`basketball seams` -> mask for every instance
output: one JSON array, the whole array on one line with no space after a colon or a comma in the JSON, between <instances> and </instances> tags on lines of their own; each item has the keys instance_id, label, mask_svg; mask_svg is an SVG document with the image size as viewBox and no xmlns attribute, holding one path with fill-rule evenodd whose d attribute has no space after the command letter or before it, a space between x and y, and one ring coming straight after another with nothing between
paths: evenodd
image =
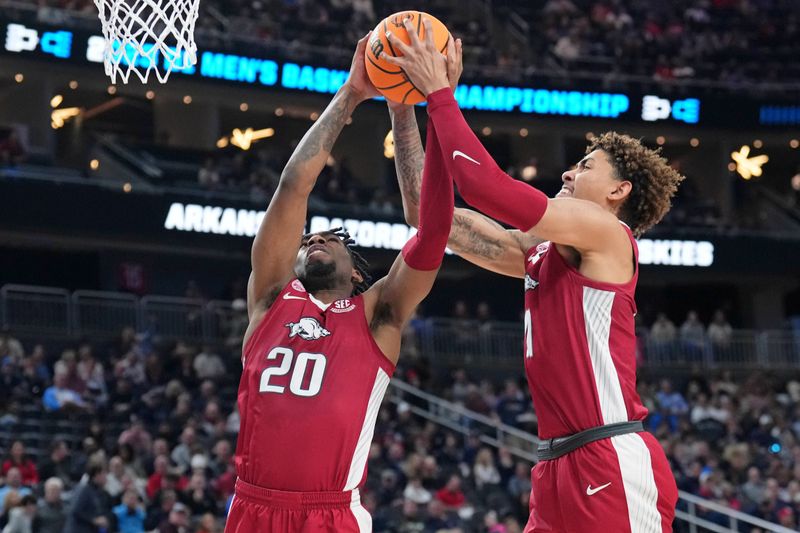
<instances>
[{"instance_id":1,"label":"basketball seams","mask_svg":"<svg viewBox=\"0 0 800 533\"><path fill-rule=\"evenodd\" d=\"M374 87L379 90L385 90L394 89L406 84L408 81L407 79L403 79L402 81L396 84L388 86L376 87L378 86Z\"/></svg>"},{"instance_id":2,"label":"basketball seams","mask_svg":"<svg viewBox=\"0 0 800 533\"><path fill-rule=\"evenodd\" d=\"M393 47L390 39L386 38L385 40L391 51L393 56L398 57L398 56ZM385 33L389 33L388 26L386 19L384 21L384 29Z\"/></svg>"},{"instance_id":3,"label":"basketball seams","mask_svg":"<svg viewBox=\"0 0 800 533\"><path fill-rule=\"evenodd\" d=\"M381 66L377 63L372 58L368 56L367 58L372 65L383 72L389 74L405 74L403 70L401 69L394 71L387 70Z\"/></svg>"},{"instance_id":4,"label":"basketball seams","mask_svg":"<svg viewBox=\"0 0 800 533\"><path fill-rule=\"evenodd\" d=\"M418 88L414 87L413 88L413 84L412 84L412 88L405 94L403 98L402 103L405 104L408 97L413 91L417 91L424 100L425 96Z\"/></svg>"}]
</instances>

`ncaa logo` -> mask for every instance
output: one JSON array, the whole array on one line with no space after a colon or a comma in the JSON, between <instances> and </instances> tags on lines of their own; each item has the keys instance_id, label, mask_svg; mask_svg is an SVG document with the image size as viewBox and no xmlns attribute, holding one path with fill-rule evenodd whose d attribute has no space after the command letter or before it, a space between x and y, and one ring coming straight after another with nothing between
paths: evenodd
<instances>
[{"instance_id":1,"label":"ncaa logo","mask_svg":"<svg viewBox=\"0 0 800 533\"><path fill-rule=\"evenodd\" d=\"M306 292L304 287L300 281L296 279L291 283L291 287L295 290L299 292Z\"/></svg>"},{"instance_id":2,"label":"ncaa logo","mask_svg":"<svg viewBox=\"0 0 800 533\"><path fill-rule=\"evenodd\" d=\"M355 309L355 305L348 299L343 299L335 301L331 310L332 312L337 313L344 313L349 312Z\"/></svg>"},{"instance_id":3,"label":"ncaa logo","mask_svg":"<svg viewBox=\"0 0 800 533\"><path fill-rule=\"evenodd\" d=\"M675 120L691 124L699 123L700 101L695 98L690 98L672 101L652 95L647 95L643 97L641 118L645 121L657 121L672 118Z\"/></svg>"}]
</instances>

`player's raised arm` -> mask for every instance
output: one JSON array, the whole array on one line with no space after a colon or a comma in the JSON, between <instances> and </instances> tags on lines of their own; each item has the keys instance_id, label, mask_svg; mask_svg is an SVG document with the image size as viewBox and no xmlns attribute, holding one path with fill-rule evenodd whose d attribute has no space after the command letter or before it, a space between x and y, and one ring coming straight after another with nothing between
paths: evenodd
<instances>
[{"instance_id":1,"label":"player's raised arm","mask_svg":"<svg viewBox=\"0 0 800 533\"><path fill-rule=\"evenodd\" d=\"M524 253L536 243L537 239L532 238L517 230L507 230L484 215L468 209L456 208L452 222L448 242L450 249L468 261L488 270L513 277L524 277ZM388 105L393 129L395 152L395 166L402 197L405 220L411 226L418 227L421 182L425 156L413 107L388 101ZM452 85L456 85L462 69L460 39L448 44L448 77Z\"/></svg>"},{"instance_id":2,"label":"player's raised arm","mask_svg":"<svg viewBox=\"0 0 800 533\"><path fill-rule=\"evenodd\" d=\"M368 35L359 41L354 55L349 78L336 94L319 118L301 140L283 170L278 187L270 203L253 244L251 252L252 271L248 285L248 311L251 316L257 302L268 302L294 274L293 269L306 220L308 199L342 129L355 108L361 102L378 94L371 85L367 82L363 62Z\"/></svg>"},{"instance_id":3,"label":"player's raised arm","mask_svg":"<svg viewBox=\"0 0 800 533\"><path fill-rule=\"evenodd\" d=\"M430 38L421 41L413 30L409 32L411 44L407 45L392 36L387 36L395 47L404 53L402 57L383 56L386 60L401 67L428 99L428 113L436 129L446 166L458 186L461 196L470 204L491 217L545 240L573 246L580 251L594 251L606 249L610 246L629 247L627 236L620 228L617 219L613 214L590 202L568 198L549 200L541 191L513 179L500 169L468 126L455 100L447 77L446 60L435 48ZM630 192L631 182L620 181L617 194L621 200ZM430 23L426 21L426 32Z\"/></svg>"},{"instance_id":4,"label":"player's raised arm","mask_svg":"<svg viewBox=\"0 0 800 533\"><path fill-rule=\"evenodd\" d=\"M427 144L428 150L424 166L420 196L418 232L408 241L394 263L387 276L375 283L365 295L365 299L371 299L375 302L371 326L376 341L386 355L396 360L400 347L401 331L417 306L429 293L442 262L454 210L454 194L453 183L445 171L440 152L434 138L430 136Z\"/></svg>"}]
</instances>

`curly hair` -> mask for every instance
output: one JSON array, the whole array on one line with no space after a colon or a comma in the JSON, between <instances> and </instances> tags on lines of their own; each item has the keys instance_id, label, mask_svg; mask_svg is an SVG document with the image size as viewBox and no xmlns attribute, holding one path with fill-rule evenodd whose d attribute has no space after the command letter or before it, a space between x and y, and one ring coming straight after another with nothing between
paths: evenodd
<instances>
[{"instance_id":1,"label":"curly hair","mask_svg":"<svg viewBox=\"0 0 800 533\"><path fill-rule=\"evenodd\" d=\"M615 172L617 179L630 181L632 185L631 192L622 205L620 211L620 218L628 224L636 237L640 236L663 218L671 207L671 200L675 194L679 184L686 178L668 164L667 160L661 156L660 149L653 150L644 146L640 140L611 131L591 139L586 154L599 149L606 153L609 161Z\"/></svg>"}]
</instances>

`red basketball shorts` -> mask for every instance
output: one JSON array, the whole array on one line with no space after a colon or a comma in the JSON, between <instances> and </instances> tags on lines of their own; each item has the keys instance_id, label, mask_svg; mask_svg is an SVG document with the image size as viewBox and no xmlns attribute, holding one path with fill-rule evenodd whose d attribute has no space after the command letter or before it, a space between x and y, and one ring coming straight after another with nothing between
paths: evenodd
<instances>
[{"instance_id":1,"label":"red basketball shorts","mask_svg":"<svg viewBox=\"0 0 800 533\"><path fill-rule=\"evenodd\" d=\"M372 521L370 515L361 505L358 490L343 492L288 492L262 488L237 480L235 493L226 523L224 533L372 533Z\"/></svg>"},{"instance_id":2,"label":"red basketball shorts","mask_svg":"<svg viewBox=\"0 0 800 533\"><path fill-rule=\"evenodd\" d=\"M532 470L531 512L524 533L584 533L595 531L610 533L671 533L678 493L676 484L664 452L655 437L646 432L627 434L593 442L555 459L539 462Z\"/></svg>"}]
</instances>

